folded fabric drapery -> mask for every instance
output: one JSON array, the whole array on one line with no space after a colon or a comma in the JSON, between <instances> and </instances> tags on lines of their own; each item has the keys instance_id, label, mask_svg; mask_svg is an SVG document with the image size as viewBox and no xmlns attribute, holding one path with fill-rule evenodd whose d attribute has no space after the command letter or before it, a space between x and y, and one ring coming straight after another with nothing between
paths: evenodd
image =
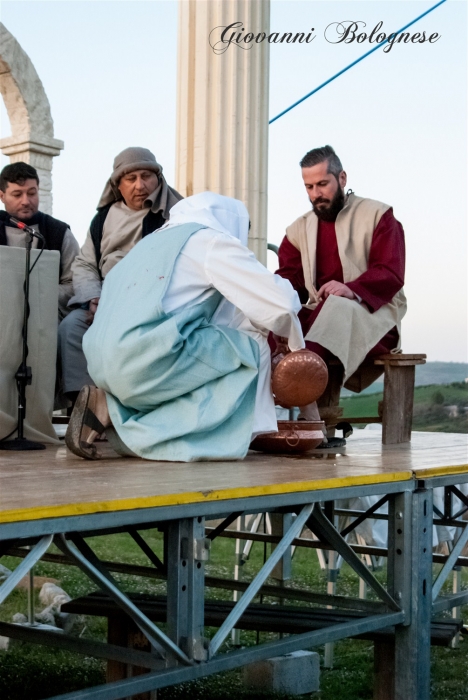
<instances>
[{"instance_id":1,"label":"folded fabric drapery","mask_svg":"<svg viewBox=\"0 0 468 700\"><path fill-rule=\"evenodd\" d=\"M199 459L242 458L248 450L253 424L260 348L252 338L233 329L209 323L223 297L215 290L203 301L176 314L164 313L162 303L176 258L190 236L204 226L197 224L185 224L172 228L170 237L162 230L146 238L120 263L107 276L95 321L84 337L83 345L90 374L96 384L107 392L107 403L113 426L120 440L137 455L148 459L194 461ZM125 286L125 301L116 293Z\"/></svg>"}]
</instances>

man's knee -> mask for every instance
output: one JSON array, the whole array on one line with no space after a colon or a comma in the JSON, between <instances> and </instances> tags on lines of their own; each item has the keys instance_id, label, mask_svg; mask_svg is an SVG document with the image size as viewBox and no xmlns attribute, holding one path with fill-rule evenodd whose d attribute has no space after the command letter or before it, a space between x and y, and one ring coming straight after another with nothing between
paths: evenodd
<instances>
[{"instance_id":1,"label":"man's knee","mask_svg":"<svg viewBox=\"0 0 468 700\"><path fill-rule=\"evenodd\" d=\"M63 319L58 328L58 333L59 345L69 342L75 343L81 340L84 334L88 329L89 327L87 323L88 313L85 309L74 309Z\"/></svg>"}]
</instances>

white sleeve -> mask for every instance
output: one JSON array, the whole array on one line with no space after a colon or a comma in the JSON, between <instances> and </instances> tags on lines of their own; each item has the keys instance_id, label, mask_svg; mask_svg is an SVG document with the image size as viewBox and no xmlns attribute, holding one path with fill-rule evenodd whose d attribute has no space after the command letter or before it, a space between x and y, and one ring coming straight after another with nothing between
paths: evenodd
<instances>
[{"instance_id":1,"label":"white sleeve","mask_svg":"<svg viewBox=\"0 0 468 700\"><path fill-rule=\"evenodd\" d=\"M258 327L288 338L290 350L298 350L305 347L301 326L297 314L302 307L299 298L289 281L271 273L255 258L254 254L233 237L223 234L217 234L210 243L205 260L205 271L212 285L229 301L244 313L251 323Z\"/></svg>"}]
</instances>

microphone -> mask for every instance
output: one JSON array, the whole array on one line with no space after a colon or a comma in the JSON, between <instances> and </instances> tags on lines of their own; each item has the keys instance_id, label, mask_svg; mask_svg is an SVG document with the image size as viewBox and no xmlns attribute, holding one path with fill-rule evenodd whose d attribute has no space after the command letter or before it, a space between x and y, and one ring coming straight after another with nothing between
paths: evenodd
<instances>
[{"instance_id":1,"label":"microphone","mask_svg":"<svg viewBox=\"0 0 468 700\"><path fill-rule=\"evenodd\" d=\"M9 218L9 222L16 228L23 230L30 235L44 241L44 238L42 234L31 227L27 225L23 222L11 216Z\"/></svg>"}]
</instances>

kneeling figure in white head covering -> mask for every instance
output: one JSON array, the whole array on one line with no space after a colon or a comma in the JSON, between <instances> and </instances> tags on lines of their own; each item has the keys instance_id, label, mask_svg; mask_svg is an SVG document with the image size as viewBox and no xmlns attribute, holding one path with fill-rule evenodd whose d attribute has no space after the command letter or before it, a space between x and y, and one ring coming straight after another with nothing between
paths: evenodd
<instances>
[{"instance_id":1,"label":"kneeling figure in white head covering","mask_svg":"<svg viewBox=\"0 0 468 700\"><path fill-rule=\"evenodd\" d=\"M180 201L172 208L168 224L145 238L107 275L94 322L84 337L83 346L90 374L97 387L84 387L78 399L68 427L66 443L74 453L89 459L100 458L93 441L105 430L112 445L118 452L153 460L188 461L244 458L253 437L258 434L278 430L270 380L270 352L266 337L269 331L288 338L290 350L296 351L305 347L297 314L302 306L289 281L269 272L247 248L249 217L245 206L238 200L207 192Z\"/></svg>"}]
</instances>

